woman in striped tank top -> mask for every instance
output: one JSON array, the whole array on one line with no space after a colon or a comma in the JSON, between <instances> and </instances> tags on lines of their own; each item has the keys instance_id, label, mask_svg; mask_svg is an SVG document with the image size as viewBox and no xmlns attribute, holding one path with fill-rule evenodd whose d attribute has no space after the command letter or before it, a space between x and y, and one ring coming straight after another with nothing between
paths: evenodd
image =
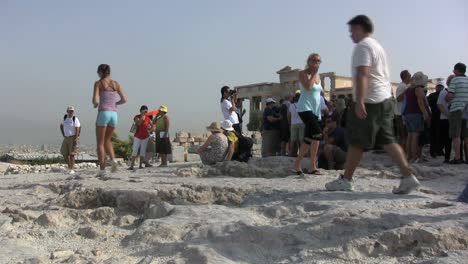
<instances>
[{"instance_id":1,"label":"woman in striped tank top","mask_svg":"<svg viewBox=\"0 0 468 264\"><path fill-rule=\"evenodd\" d=\"M106 64L100 64L97 70L100 80L95 82L93 97L93 102L94 108L98 108L98 113L96 123L96 128L97 150L100 169L97 176L102 177L106 175L105 166L105 161L106 153L109 155L112 166L111 172L115 172L117 169L117 164L111 139L113 133L117 125L118 119L117 106L126 103L127 98L123 90L118 82L110 78L110 66Z\"/></svg>"}]
</instances>

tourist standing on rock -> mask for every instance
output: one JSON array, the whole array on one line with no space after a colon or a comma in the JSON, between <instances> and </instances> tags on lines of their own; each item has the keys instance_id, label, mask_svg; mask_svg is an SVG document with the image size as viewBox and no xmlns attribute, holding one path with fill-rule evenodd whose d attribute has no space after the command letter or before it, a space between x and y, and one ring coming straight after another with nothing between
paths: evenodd
<instances>
[{"instance_id":1,"label":"tourist standing on rock","mask_svg":"<svg viewBox=\"0 0 468 264\"><path fill-rule=\"evenodd\" d=\"M279 152L281 148L281 140L280 136L281 122L282 118L278 110L277 112L275 107L276 101L272 98L266 98L266 105L263 114L262 139L262 157L275 156L277 152Z\"/></svg>"},{"instance_id":2,"label":"tourist standing on rock","mask_svg":"<svg viewBox=\"0 0 468 264\"><path fill-rule=\"evenodd\" d=\"M102 177L106 175L105 164L106 152L109 156L111 161L111 172L116 172L118 163L115 160L115 155L111 139L113 133L116 127L118 122L117 105L121 105L127 102L127 98L119 83L110 77L111 69L109 65L105 64L100 64L97 71L100 80L95 82L92 103L93 101L94 108L98 108L98 113L96 123L96 133L98 157L100 169L97 176Z\"/></svg>"},{"instance_id":3,"label":"tourist standing on rock","mask_svg":"<svg viewBox=\"0 0 468 264\"><path fill-rule=\"evenodd\" d=\"M228 148L228 141L227 137L223 133L223 131L219 122L214 122L206 128L211 134L203 145L198 148L197 152L199 153L201 161L205 165L213 165L224 160L226 156Z\"/></svg>"},{"instance_id":4,"label":"tourist standing on rock","mask_svg":"<svg viewBox=\"0 0 468 264\"><path fill-rule=\"evenodd\" d=\"M398 188L393 189L394 194L407 194L419 187L419 182L413 174L406 159L402 148L396 142L393 132L393 103L390 75L386 53L380 44L372 37L373 25L370 19L364 15L358 15L348 22L352 40L356 45L353 52L352 61L353 95L353 101L347 114L348 121L346 130L348 135L349 144L344 173L336 180L325 184L326 189L330 191L349 191L353 189L352 182L353 175L362 158L364 149L371 149L377 144L383 146L386 151L399 166L403 177Z\"/></svg>"},{"instance_id":5,"label":"tourist standing on rock","mask_svg":"<svg viewBox=\"0 0 468 264\"><path fill-rule=\"evenodd\" d=\"M243 129L243 117L246 113L246 109L243 108L243 99L239 99L239 97L236 102L236 109L235 111L238 117L239 124L239 128L241 133L239 134L242 134Z\"/></svg>"},{"instance_id":6,"label":"tourist standing on rock","mask_svg":"<svg viewBox=\"0 0 468 264\"><path fill-rule=\"evenodd\" d=\"M160 167L167 167L168 163L168 155L172 154L172 148L170 140L169 130L170 126L170 120L168 114L168 109L166 105L162 105L159 109L159 112L154 121L156 136L156 152L160 155L161 161Z\"/></svg>"},{"instance_id":7,"label":"tourist standing on rock","mask_svg":"<svg viewBox=\"0 0 468 264\"><path fill-rule=\"evenodd\" d=\"M430 118L430 114L426 107L424 89L428 81L428 77L421 72L417 72L411 77L410 87L405 91L406 105L404 115L405 120L408 133L407 147L408 151L407 150L408 159L410 163L414 162L417 163L421 157L420 154L420 148L419 143L420 139L420 135L424 130L424 122L429 122Z\"/></svg>"},{"instance_id":8,"label":"tourist standing on rock","mask_svg":"<svg viewBox=\"0 0 468 264\"><path fill-rule=\"evenodd\" d=\"M239 122L239 118L236 112L237 95L235 90L231 90L228 86L223 86L221 89L221 108L224 120L229 120L233 125L233 127L237 133L241 134L242 133L241 128Z\"/></svg>"},{"instance_id":9,"label":"tourist standing on rock","mask_svg":"<svg viewBox=\"0 0 468 264\"><path fill-rule=\"evenodd\" d=\"M411 80L411 75L408 70L404 70L400 72L401 83L398 86L396 90L396 106L394 110L394 127L395 135L399 143L404 150L406 150L406 143L408 134L406 127L404 123L402 114L403 102L405 98L405 93Z\"/></svg>"},{"instance_id":10,"label":"tourist standing on rock","mask_svg":"<svg viewBox=\"0 0 468 264\"><path fill-rule=\"evenodd\" d=\"M288 96L286 98L281 100L280 103L280 114L281 118L280 125L280 134L281 146L280 155L283 156L287 156L290 151L290 136L291 138L290 129L290 124L287 117L288 117L289 113L289 107L291 104L291 98L292 97Z\"/></svg>"},{"instance_id":11,"label":"tourist standing on rock","mask_svg":"<svg viewBox=\"0 0 468 264\"><path fill-rule=\"evenodd\" d=\"M446 99L450 104L450 114L449 118L450 128L450 135L452 138L452 146L455 153L454 159L450 161L450 164L460 164L464 162L460 155L461 139L461 135L464 113L465 108L468 102L468 77L465 76L466 70L466 65L462 63L457 63L454 67L453 72L455 76L451 81Z\"/></svg>"},{"instance_id":12,"label":"tourist standing on rock","mask_svg":"<svg viewBox=\"0 0 468 264\"><path fill-rule=\"evenodd\" d=\"M439 81L438 85L444 86L444 89L440 93L437 101L437 105L440 112L440 121L439 125L440 133L439 142L440 140L441 147L444 152L444 163L450 163L451 151L452 147L451 146L451 138L449 132L449 119L448 121L449 113L449 103L445 100L448 93L448 90L443 82L444 81ZM447 78L446 84L448 85L453 77L453 74Z\"/></svg>"},{"instance_id":13,"label":"tourist standing on rock","mask_svg":"<svg viewBox=\"0 0 468 264\"><path fill-rule=\"evenodd\" d=\"M442 145L440 139L440 127L441 113L437 105L438 98L441 92L444 88L444 85L439 82L436 85L436 92L431 93L427 96L427 100L432 113L431 117L430 132L430 154L434 159L438 156L443 156Z\"/></svg>"},{"instance_id":14,"label":"tourist standing on rock","mask_svg":"<svg viewBox=\"0 0 468 264\"><path fill-rule=\"evenodd\" d=\"M297 157L299 148L301 143L304 139L304 134L305 126L298 114L297 106L300 96L300 90L297 90L293 98L293 102L290 104L288 118L290 124L291 130L290 135L291 133L290 140L290 156Z\"/></svg>"},{"instance_id":15,"label":"tourist standing on rock","mask_svg":"<svg viewBox=\"0 0 468 264\"><path fill-rule=\"evenodd\" d=\"M310 150L310 173L317 175L321 174L317 167L317 157L320 141L322 138L322 131L320 121L322 117L321 108L321 93L323 90L319 73L318 72L321 62L320 54L314 53L308 57L305 69L299 72L299 83L301 95L297 104L297 108L298 114L305 126L304 135L304 139L300 146L299 153L293 165L293 172L299 175L303 173L301 166L302 159Z\"/></svg>"},{"instance_id":16,"label":"tourist standing on rock","mask_svg":"<svg viewBox=\"0 0 468 264\"><path fill-rule=\"evenodd\" d=\"M64 117L63 121L60 126L60 129L63 136L63 140L61 148L61 152L63 156L65 161L68 165L68 174L73 174L76 172L73 170L75 163L75 156L77 153L77 146L79 142L80 132L80 127L81 127L79 119L75 115L75 110L73 106L69 106L67 109L67 113Z\"/></svg>"},{"instance_id":17,"label":"tourist standing on rock","mask_svg":"<svg viewBox=\"0 0 468 264\"><path fill-rule=\"evenodd\" d=\"M146 151L148 143L150 136L150 132L152 129L152 122L151 118L147 115L148 111L148 107L144 104L140 109L140 114L134 116L134 122L136 129L133 140L132 154L130 167L127 169L134 170L134 164L139 152L140 154L139 169L143 168L143 162L145 165L145 167L153 167L146 159Z\"/></svg>"}]
</instances>

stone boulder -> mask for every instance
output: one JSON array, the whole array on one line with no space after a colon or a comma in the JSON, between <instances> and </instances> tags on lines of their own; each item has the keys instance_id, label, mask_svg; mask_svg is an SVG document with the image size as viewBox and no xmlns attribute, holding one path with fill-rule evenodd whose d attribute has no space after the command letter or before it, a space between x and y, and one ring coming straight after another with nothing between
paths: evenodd
<instances>
[{"instance_id":1,"label":"stone boulder","mask_svg":"<svg viewBox=\"0 0 468 264\"><path fill-rule=\"evenodd\" d=\"M144 214L144 218L147 219L156 219L165 217L170 215L174 210L174 206L166 202L158 202L160 203L153 204L149 204L145 210Z\"/></svg>"}]
</instances>

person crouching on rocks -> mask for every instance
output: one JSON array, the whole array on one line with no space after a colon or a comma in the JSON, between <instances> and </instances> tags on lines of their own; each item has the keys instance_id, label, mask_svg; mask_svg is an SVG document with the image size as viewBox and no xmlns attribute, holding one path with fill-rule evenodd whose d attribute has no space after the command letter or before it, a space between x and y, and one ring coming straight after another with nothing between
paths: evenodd
<instances>
[{"instance_id":1,"label":"person crouching on rocks","mask_svg":"<svg viewBox=\"0 0 468 264\"><path fill-rule=\"evenodd\" d=\"M146 167L152 167L152 165L148 163L145 159L146 155L146 150L150 134L148 133L152 128L152 120L146 115L148 111L148 107L144 104L140 109L140 114L134 117L134 122L136 129L134 136L133 143L133 147L130 167L128 169L133 171L136 158L138 157L138 153L140 153L140 163L139 168L141 169L144 162Z\"/></svg>"}]
</instances>

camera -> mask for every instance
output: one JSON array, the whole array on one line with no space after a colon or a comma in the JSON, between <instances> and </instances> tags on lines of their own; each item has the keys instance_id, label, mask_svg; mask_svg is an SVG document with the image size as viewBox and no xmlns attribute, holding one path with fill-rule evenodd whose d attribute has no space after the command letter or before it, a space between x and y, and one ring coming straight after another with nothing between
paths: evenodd
<instances>
[{"instance_id":1,"label":"camera","mask_svg":"<svg viewBox=\"0 0 468 264\"><path fill-rule=\"evenodd\" d=\"M230 91L229 89L229 94L232 96L238 93L237 92L237 91L233 89L231 89Z\"/></svg>"}]
</instances>

